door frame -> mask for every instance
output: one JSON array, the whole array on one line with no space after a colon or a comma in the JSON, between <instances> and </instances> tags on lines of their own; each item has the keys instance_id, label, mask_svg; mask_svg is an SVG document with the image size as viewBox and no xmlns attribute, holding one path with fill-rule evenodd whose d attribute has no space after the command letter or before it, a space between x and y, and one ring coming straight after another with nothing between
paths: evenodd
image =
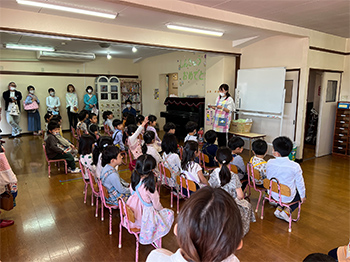
<instances>
[{"instance_id":1,"label":"door frame","mask_svg":"<svg viewBox=\"0 0 350 262\"><path fill-rule=\"evenodd\" d=\"M295 141L296 137L297 126L298 116L298 110L299 102L298 104L299 99L299 95L300 79L301 69L299 68L295 68L297 69L286 69L286 72L298 72L297 88L296 89L297 94L296 99L295 113L295 117L294 134L293 141Z\"/></svg>"}]
</instances>

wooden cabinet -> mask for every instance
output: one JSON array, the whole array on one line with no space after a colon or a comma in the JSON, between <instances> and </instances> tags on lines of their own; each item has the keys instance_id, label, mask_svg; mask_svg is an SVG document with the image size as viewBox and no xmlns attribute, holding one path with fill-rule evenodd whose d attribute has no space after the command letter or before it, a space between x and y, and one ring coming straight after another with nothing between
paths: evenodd
<instances>
[{"instance_id":1,"label":"wooden cabinet","mask_svg":"<svg viewBox=\"0 0 350 262\"><path fill-rule=\"evenodd\" d=\"M135 79L121 79L121 111L122 111L126 108L125 101L129 99L132 103L132 107L136 109L137 115L142 113L142 84L141 80Z\"/></svg>"},{"instance_id":2,"label":"wooden cabinet","mask_svg":"<svg viewBox=\"0 0 350 262\"><path fill-rule=\"evenodd\" d=\"M332 153L337 155L350 156L350 102L338 102L336 115L334 135Z\"/></svg>"}]
</instances>

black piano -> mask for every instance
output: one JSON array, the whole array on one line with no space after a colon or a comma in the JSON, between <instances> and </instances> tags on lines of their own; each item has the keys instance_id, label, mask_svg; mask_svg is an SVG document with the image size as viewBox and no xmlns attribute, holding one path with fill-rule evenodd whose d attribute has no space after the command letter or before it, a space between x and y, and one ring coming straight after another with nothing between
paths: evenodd
<instances>
[{"instance_id":1,"label":"black piano","mask_svg":"<svg viewBox=\"0 0 350 262\"><path fill-rule=\"evenodd\" d=\"M166 122L173 122L176 126L176 132L175 134L178 139L183 139L187 134L185 126L188 121L193 121L198 123L198 129L202 127L204 128L205 106L205 98L187 98L171 97L167 97L164 103L166 106L166 112L161 112L160 116L165 118Z\"/></svg>"}]
</instances>

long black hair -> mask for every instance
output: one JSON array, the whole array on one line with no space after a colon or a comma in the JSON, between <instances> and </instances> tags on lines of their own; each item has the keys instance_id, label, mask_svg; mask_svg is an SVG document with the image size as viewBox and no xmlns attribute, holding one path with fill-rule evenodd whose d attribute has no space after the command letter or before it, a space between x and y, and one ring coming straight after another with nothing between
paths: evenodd
<instances>
[{"instance_id":1,"label":"long black hair","mask_svg":"<svg viewBox=\"0 0 350 262\"><path fill-rule=\"evenodd\" d=\"M136 162L135 168L132 174L131 179L131 185L133 190L135 191L137 186L142 178L143 178L143 183L145 186L146 190L150 191L152 193L156 192L155 191L155 180L153 170L156 166L156 161L151 155L145 154L139 157Z\"/></svg>"},{"instance_id":2,"label":"long black hair","mask_svg":"<svg viewBox=\"0 0 350 262\"><path fill-rule=\"evenodd\" d=\"M100 153L102 153L103 149L108 146L111 145L113 145L113 141L111 137L109 136L101 136L97 141L94 148L93 153L93 165L97 165Z\"/></svg>"},{"instance_id":3,"label":"long black hair","mask_svg":"<svg viewBox=\"0 0 350 262\"><path fill-rule=\"evenodd\" d=\"M144 142L144 144L142 146L142 153L145 154L146 154L147 150L147 145L153 143L151 142L155 139L155 135L153 131L146 131L143 136Z\"/></svg>"},{"instance_id":4,"label":"long black hair","mask_svg":"<svg viewBox=\"0 0 350 262\"><path fill-rule=\"evenodd\" d=\"M227 84L221 84L219 88L219 91L222 90L228 91L227 92L225 100L227 99L229 99L227 98L231 96L229 92L228 93L229 87Z\"/></svg>"},{"instance_id":5,"label":"long black hair","mask_svg":"<svg viewBox=\"0 0 350 262\"><path fill-rule=\"evenodd\" d=\"M198 150L198 143L194 141L190 140L186 142L183 149L183 154L181 162L181 167L182 169L187 171L190 163L192 161L194 161L195 157L195 152L199 151Z\"/></svg>"},{"instance_id":6,"label":"long black hair","mask_svg":"<svg viewBox=\"0 0 350 262\"><path fill-rule=\"evenodd\" d=\"M78 153L81 155L86 155L92 153L92 149L94 142L95 144L95 139L91 135L83 134L80 139L79 142L79 146Z\"/></svg>"},{"instance_id":7,"label":"long black hair","mask_svg":"<svg viewBox=\"0 0 350 262\"><path fill-rule=\"evenodd\" d=\"M216 160L222 165L219 173L220 183L221 181L221 186L223 186L230 182L231 178L231 172L228 167L228 165L232 160L233 159L232 157L231 150L227 147L219 147L216 153Z\"/></svg>"},{"instance_id":8,"label":"long black hair","mask_svg":"<svg viewBox=\"0 0 350 262\"><path fill-rule=\"evenodd\" d=\"M127 126L126 126L125 130L123 134L123 138L122 138L124 145L126 142L127 137L133 135L131 134L135 133L138 127L134 124L132 124Z\"/></svg>"}]
</instances>

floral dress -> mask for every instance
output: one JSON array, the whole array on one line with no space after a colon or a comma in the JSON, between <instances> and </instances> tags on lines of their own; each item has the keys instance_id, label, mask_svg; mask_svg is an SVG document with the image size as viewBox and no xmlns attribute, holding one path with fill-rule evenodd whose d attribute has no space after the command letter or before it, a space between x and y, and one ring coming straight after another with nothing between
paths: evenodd
<instances>
[{"instance_id":1,"label":"floral dress","mask_svg":"<svg viewBox=\"0 0 350 262\"><path fill-rule=\"evenodd\" d=\"M237 198L237 194L236 189L241 187L241 183L236 173L231 172L231 179L228 183L221 187L221 183L219 175L220 169L221 168L216 168L211 174L208 182L210 186L214 188L218 188L220 187L230 194L235 200L240 210L242 221L244 236L248 233L250 226L250 222L255 222L255 216L250 203L247 200L243 199L241 200Z\"/></svg>"}]
</instances>

